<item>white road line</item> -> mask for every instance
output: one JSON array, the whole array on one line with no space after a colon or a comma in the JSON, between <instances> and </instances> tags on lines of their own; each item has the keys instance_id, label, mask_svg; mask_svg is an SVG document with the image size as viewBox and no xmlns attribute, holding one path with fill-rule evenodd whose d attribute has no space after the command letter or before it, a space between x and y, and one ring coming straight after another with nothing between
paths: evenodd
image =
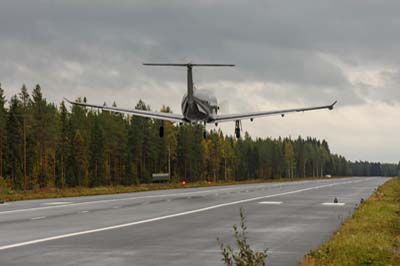
<instances>
[{"instance_id":1,"label":"white road line","mask_svg":"<svg viewBox=\"0 0 400 266\"><path fill-rule=\"evenodd\" d=\"M38 216L40 217L34 217L30 219L32 220L37 220L47 218L44 216Z\"/></svg>"},{"instance_id":2,"label":"white road line","mask_svg":"<svg viewBox=\"0 0 400 266\"><path fill-rule=\"evenodd\" d=\"M229 190L238 189L236 188L226 188L224 189L217 189L207 190L188 192L178 193L166 194L156 195L138 196L125 198L113 199L109 199L93 201L81 202L62 205L47 206L21 209L11 210L5 211L1 211L0 214L16 213L20 212L33 211L40 210L57 208L75 206L83 205L87 205L99 203L103 203L120 201L124 201L140 199L154 198L169 197L179 196L191 194L207 193L212 192L225 190Z\"/></svg>"},{"instance_id":3,"label":"white road line","mask_svg":"<svg viewBox=\"0 0 400 266\"><path fill-rule=\"evenodd\" d=\"M326 203L322 203L322 205L329 206L343 206L346 204L344 203L335 203L330 202Z\"/></svg>"},{"instance_id":4,"label":"white road line","mask_svg":"<svg viewBox=\"0 0 400 266\"><path fill-rule=\"evenodd\" d=\"M55 202L43 203L43 205L64 205L72 203L73 202L64 202L60 201L62 202Z\"/></svg>"},{"instance_id":5,"label":"white road line","mask_svg":"<svg viewBox=\"0 0 400 266\"><path fill-rule=\"evenodd\" d=\"M197 194L206 193L213 193L221 191L243 189L239 187L232 187L230 188L216 189L204 190L188 192L177 193L167 194L155 195L139 196L123 198L113 199L108 199L102 200L73 203L69 204L61 205L48 206L19 209L4 211L0 211L0 215L5 214L23 212L41 210L47 209L67 207L74 206L94 204L121 201L126 201L140 199L154 198L169 197L173 197L177 196ZM299 181L291 183L292 185L297 184L306 184L312 181ZM290 183L286 184L290 186ZM264 185L268 185L268 183ZM260 184L263 185L265 184Z\"/></svg>"},{"instance_id":6,"label":"white road line","mask_svg":"<svg viewBox=\"0 0 400 266\"><path fill-rule=\"evenodd\" d=\"M281 201L262 201L257 203L261 204L265 204L278 205L284 203Z\"/></svg>"},{"instance_id":7,"label":"white road line","mask_svg":"<svg viewBox=\"0 0 400 266\"><path fill-rule=\"evenodd\" d=\"M82 214L90 212L86 210L85 211L81 211L78 213Z\"/></svg>"},{"instance_id":8,"label":"white road line","mask_svg":"<svg viewBox=\"0 0 400 266\"><path fill-rule=\"evenodd\" d=\"M322 188L345 184L352 183L356 183L361 182L366 180L359 180L355 181L351 181L334 183L296 190L292 191L269 195L240 200L231 202L224 203L206 207L183 212L152 218L133 222L111 226L88 230L71 233L38 239L29 241L12 244L3 246L0 246L0 251L34 244L72 237L82 235L111 230L147 223L163 220L176 217L197 213L219 208L258 200L280 196L288 195L306 191L314 190Z\"/></svg>"}]
</instances>

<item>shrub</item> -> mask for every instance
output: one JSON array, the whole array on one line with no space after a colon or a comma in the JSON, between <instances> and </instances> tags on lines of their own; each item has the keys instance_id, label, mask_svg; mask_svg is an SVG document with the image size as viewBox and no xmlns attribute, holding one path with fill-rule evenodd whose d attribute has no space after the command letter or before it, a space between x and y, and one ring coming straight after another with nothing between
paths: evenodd
<instances>
[{"instance_id":1,"label":"shrub","mask_svg":"<svg viewBox=\"0 0 400 266\"><path fill-rule=\"evenodd\" d=\"M243 210L241 207L240 212L240 228L235 224L233 227L236 244L239 250L235 252L231 245L226 245L221 242L218 237L217 240L221 250L221 254L223 255L222 261L224 262L226 266L266 266L265 261L267 257L267 249L260 251L256 251L252 249L248 243L247 233L246 218Z\"/></svg>"}]
</instances>

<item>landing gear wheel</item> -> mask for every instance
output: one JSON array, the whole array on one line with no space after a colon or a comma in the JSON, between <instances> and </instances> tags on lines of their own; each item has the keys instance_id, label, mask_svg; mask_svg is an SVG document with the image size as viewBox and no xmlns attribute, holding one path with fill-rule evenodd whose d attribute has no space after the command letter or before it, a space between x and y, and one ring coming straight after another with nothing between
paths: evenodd
<instances>
[{"instance_id":1,"label":"landing gear wheel","mask_svg":"<svg viewBox=\"0 0 400 266\"><path fill-rule=\"evenodd\" d=\"M241 129L241 125L240 120L236 120L235 123L235 134L237 139L241 138L240 137Z\"/></svg>"},{"instance_id":2,"label":"landing gear wheel","mask_svg":"<svg viewBox=\"0 0 400 266\"><path fill-rule=\"evenodd\" d=\"M207 137L206 122L204 122L203 131L203 139L206 139Z\"/></svg>"},{"instance_id":3,"label":"landing gear wheel","mask_svg":"<svg viewBox=\"0 0 400 266\"><path fill-rule=\"evenodd\" d=\"M159 129L159 135L161 139L164 135L164 126L160 126Z\"/></svg>"},{"instance_id":4,"label":"landing gear wheel","mask_svg":"<svg viewBox=\"0 0 400 266\"><path fill-rule=\"evenodd\" d=\"M240 128L235 128L235 134L237 139L241 138L240 137Z\"/></svg>"}]
</instances>

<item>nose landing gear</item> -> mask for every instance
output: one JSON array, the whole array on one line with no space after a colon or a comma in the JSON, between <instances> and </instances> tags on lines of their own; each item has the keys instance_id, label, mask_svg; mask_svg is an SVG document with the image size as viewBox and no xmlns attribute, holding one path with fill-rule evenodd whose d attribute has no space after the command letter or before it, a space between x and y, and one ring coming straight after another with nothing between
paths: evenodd
<instances>
[{"instance_id":1,"label":"nose landing gear","mask_svg":"<svg viewBox=\"0 0 400 266\"><path fill-rule=\"evenodd\" d=\"M241 122L240 120L236 120L235 123L235 134L236 138L240 139L238 138L240 138L241 128Z\"/></svg>"}]
</instances>

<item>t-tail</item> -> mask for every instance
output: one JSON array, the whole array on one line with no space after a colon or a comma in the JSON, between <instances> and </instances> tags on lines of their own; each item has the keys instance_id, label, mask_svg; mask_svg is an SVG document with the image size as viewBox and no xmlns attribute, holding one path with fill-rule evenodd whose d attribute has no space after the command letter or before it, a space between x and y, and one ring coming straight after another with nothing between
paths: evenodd
<instances>
[{"instance_id":1,"label":"t-tail","mask_svg":"<svg viewBox=\"0 0 400 266\"><path fill-rule=\"evenodd\" d=\"M193 76L192 69L194 67L232 67L236 65L232 64L199 64L187 63L183 64L165 63L143 63L143 65L150 66L170 66L187 67L187 87L188 103L191 105L193 103L194 93Z\"/></svg>"}]
</instances>

